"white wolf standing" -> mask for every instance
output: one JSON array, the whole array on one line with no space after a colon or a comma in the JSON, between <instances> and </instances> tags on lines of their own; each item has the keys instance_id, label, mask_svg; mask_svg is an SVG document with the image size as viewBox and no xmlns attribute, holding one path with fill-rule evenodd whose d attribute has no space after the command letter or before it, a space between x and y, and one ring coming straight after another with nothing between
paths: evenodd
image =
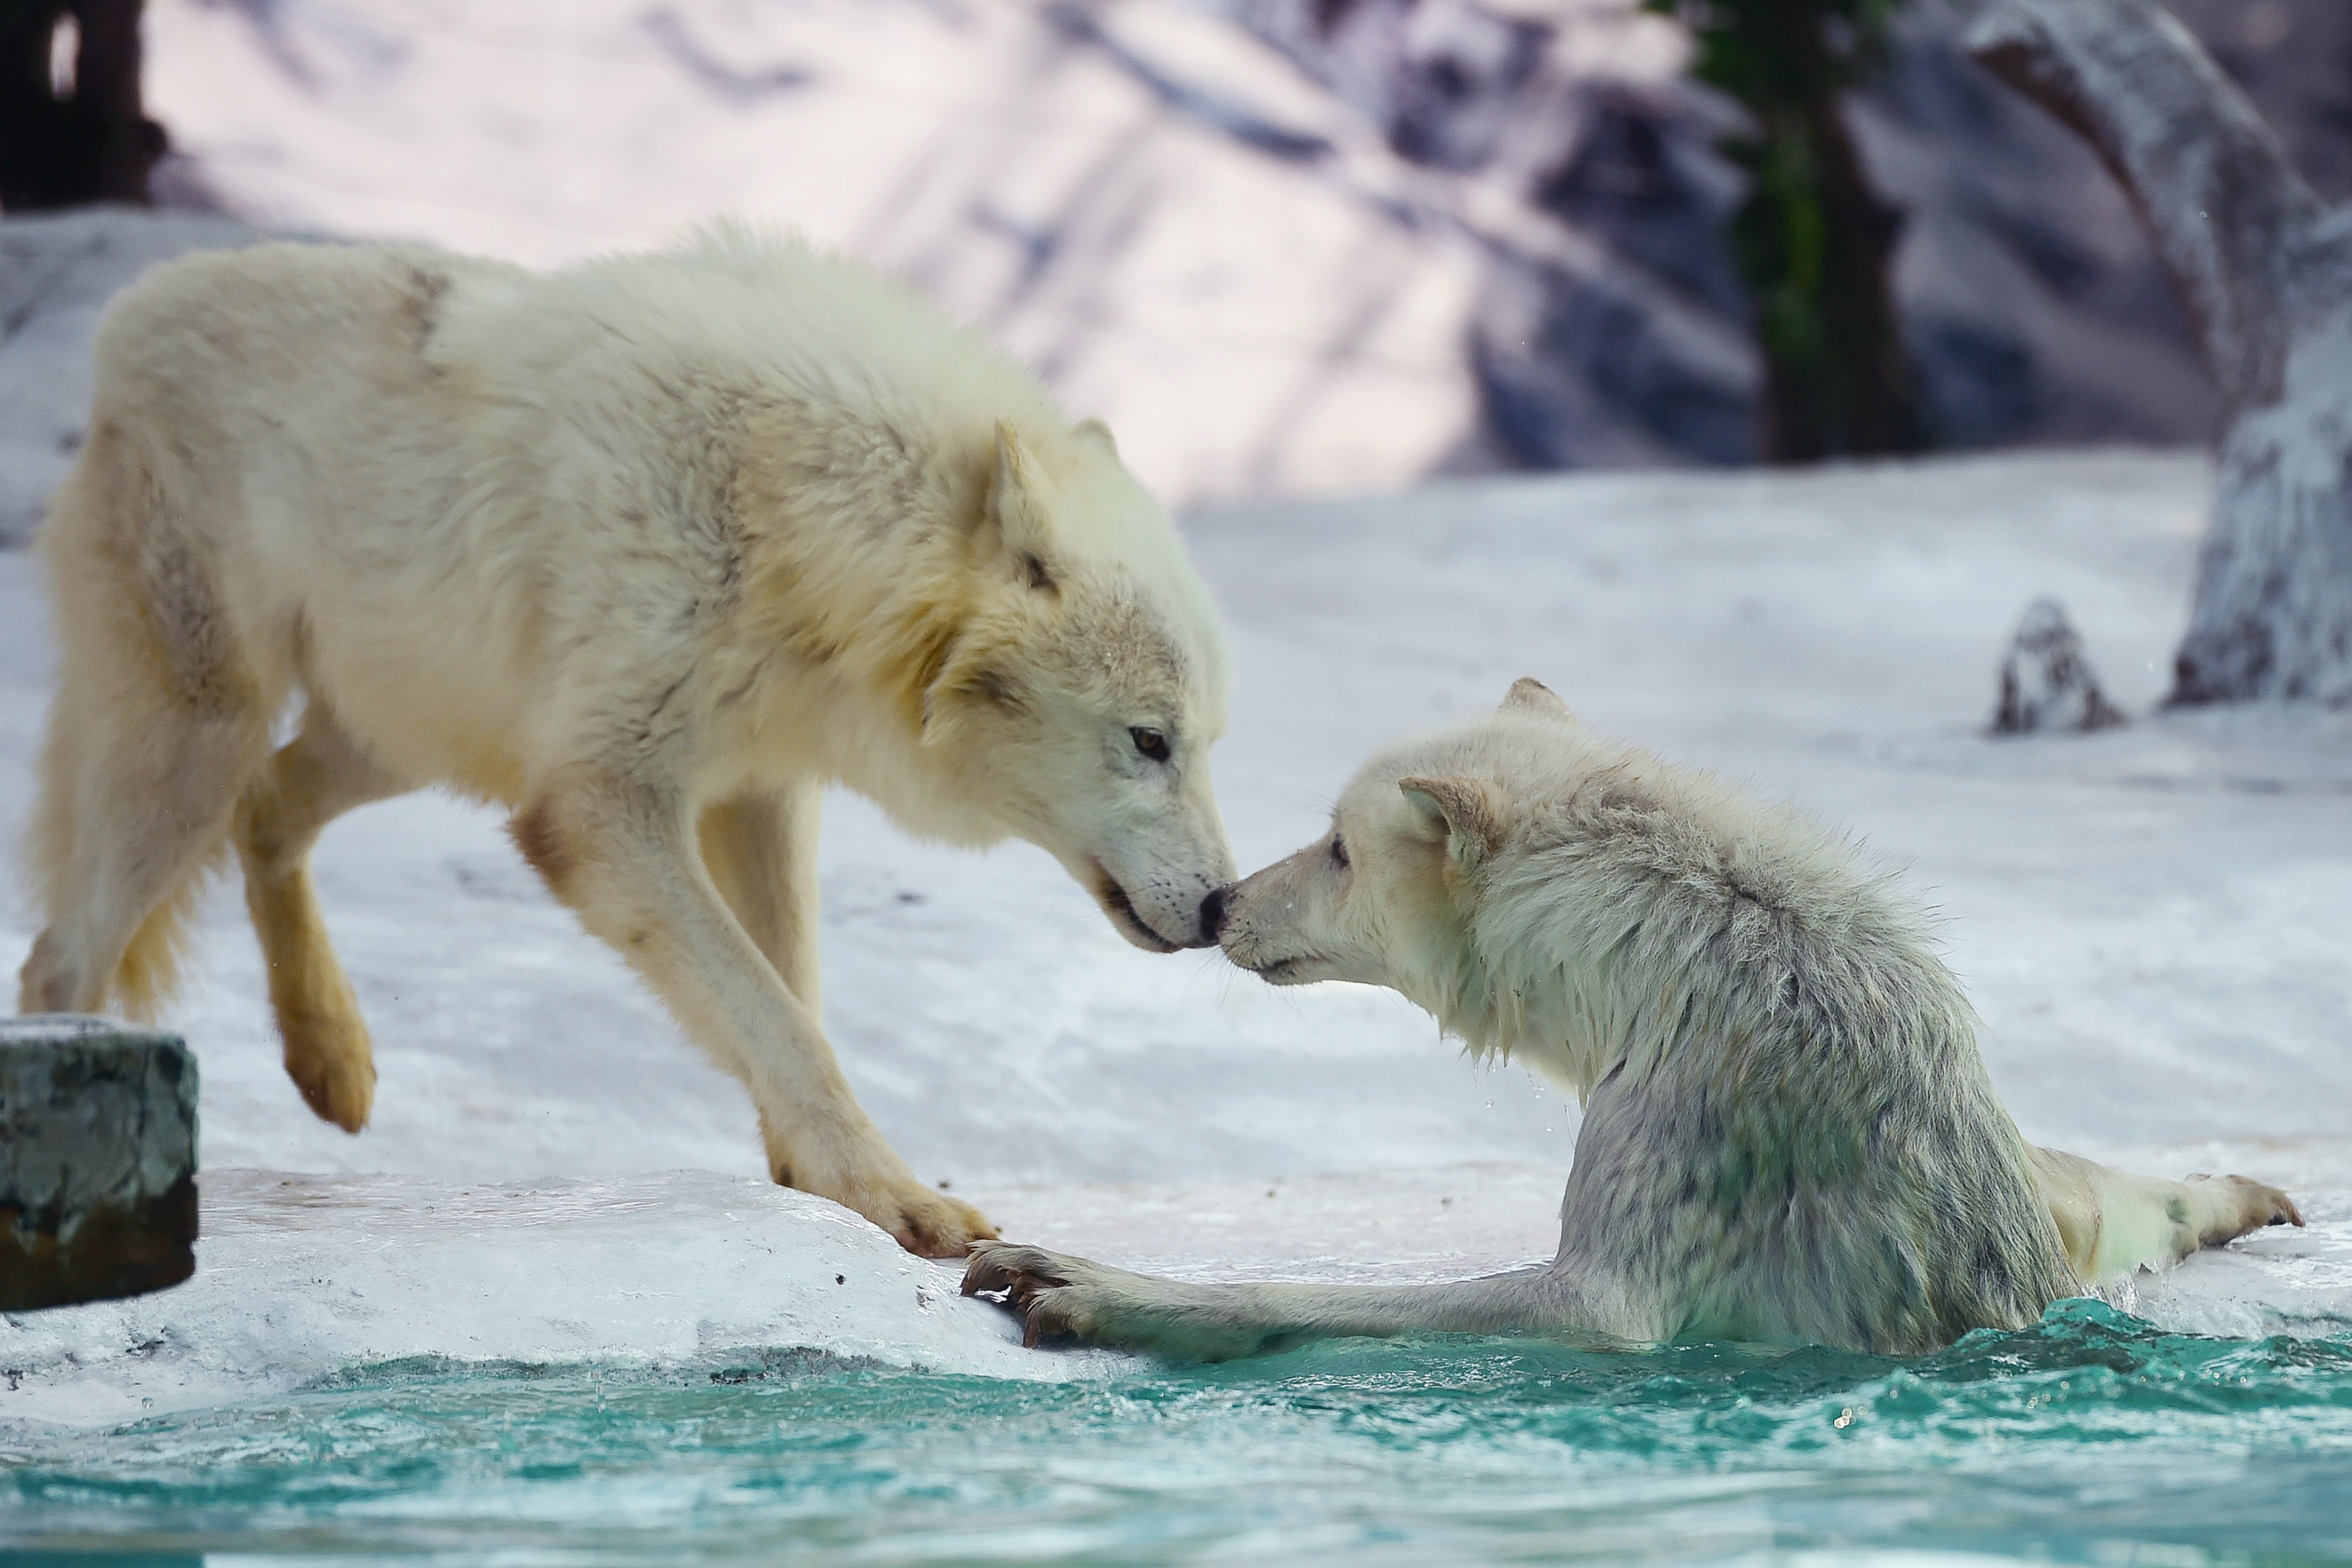
<instances>
[{"instance_id":1,"label":"white wolf standing","mask_svg":"<svg viewBox=\"0 0 2352 1568\"><path fill-rule=\"evenodd\" d=\"M559 898L640 971L697 1041L751 1090L775 1179L848 1204L920 1252L951 1256L992 1231L979 1212L918 1182L858 1106L819 1028L815 844L820 789L835 781L872 797L914 832L970 844L1023 836L1059 857L1131 942L1158 951L1202 943L1202 898L1233 874L1205 757L1223 727L1227 665L1214 612L1168 519L1125 471L1099 423L1068 424L1034 379L892 285L803 247L718 229L674 254L602 261L551 276L415 249L276 246L176 262L128 289L101 323L90 435L42 531L62 651L29 854L46 921L21 977L25 1009L152 1009L173 980L176 939L204 869L236 849L292 1078L319 1114L353 1132L367 1121L375 1078L369 1039L319 916L306 857L323 825L358 804L437 782L510 810L515 840ZM299 695L300 733L273 754L272 722Z\"/></svg>"},{"instance_id":2,"label":"white wolf standing","mask_svg":"<svg viewBox=\"0 0 2352 1568\"><path fill-rule=\"evenodd\" d=\"M1031 1343L1067 1337L1216 1358L1331 1333L1584 1331L1642 1343L1701 1337L1916 1353L1979 1327L2021 1328L2053 1301L2135 1268L2300 1217L2284 1194L2241 1177L2179 1182L2131 1176L2025 1144L1990 1089L1959 987L1928 946L1920 913L1817 822L1585 730L1540 684L1521 680L1495 716L1392 747L1365 765L1339 800L1331 835L1233 887L1222 899L1222 945L1234 962L1281 985L1336 978L1393 987L1481 1052L1510 1055L1570 1085L1586 1101L1553 1264L1536 1271L1416 1288L1176 1284L1015 1245L982 1244L967 1272L966 1293L1001 1291L1024 1312Z\"/></svg>"}]
</instances>

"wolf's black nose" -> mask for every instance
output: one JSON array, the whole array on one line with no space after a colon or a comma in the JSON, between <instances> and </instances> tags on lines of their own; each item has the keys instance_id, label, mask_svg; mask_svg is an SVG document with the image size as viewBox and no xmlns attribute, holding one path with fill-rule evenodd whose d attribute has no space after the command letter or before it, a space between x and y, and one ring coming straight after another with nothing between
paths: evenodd
<instances>
[{"instance_id":1,"label":"wolf's black nose","mask_svg":"<svg viewBox=\"0 0 2352 1568\"><path fill-rule=\"evenodd\" d=\"M1227 915L1227 889L1221 887L1210 892L1203 899L1201 909L1201 929L1206 944L1213 944L1218 941Z\"/></svg>"}]
</instances>

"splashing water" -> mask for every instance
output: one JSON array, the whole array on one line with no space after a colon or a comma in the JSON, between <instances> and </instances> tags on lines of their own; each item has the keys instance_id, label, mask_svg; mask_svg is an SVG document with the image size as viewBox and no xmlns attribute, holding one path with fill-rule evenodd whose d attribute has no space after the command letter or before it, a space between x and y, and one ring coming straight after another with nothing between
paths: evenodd
<instances>
[{"instance_id":1,"label":"splashing water","mask_svg":"<svg viewBox=\"0 0 2352 1568\"><path fill-rule=\"evenodd\" d=\"M152 1419L102 1434L0 1433L0 1550L109 1550L74 1562L194 1563L201 1552L528 1564L635 1563L1569 1563L2059 1561L2105 1563L2279 1563L2352 1560L2352 1338L2218 1340L2165 1333L2093 1301L2070 1301L2026 1333L1980 1333L1921 1361L1708 1345L1610 1354L1531 1341L1337 1342L1248 1363L1192 1369L1142 1363L1108 1379L1040 1385L862 1367L804 1354L752 1353L686 1371L370 1364L296 1396Z\"/></svg>"}]
</instances>

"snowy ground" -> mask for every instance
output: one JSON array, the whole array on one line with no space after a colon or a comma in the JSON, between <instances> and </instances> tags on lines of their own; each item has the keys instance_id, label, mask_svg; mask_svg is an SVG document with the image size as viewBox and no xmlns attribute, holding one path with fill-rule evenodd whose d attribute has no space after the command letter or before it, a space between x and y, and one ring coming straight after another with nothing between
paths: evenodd
<instances>
[{"instance_id":1,"label":"snowy ground","mask_svg":"<svg viewBox=\"0 0 2352 1568\"><path fill-rule=\"evenodd\" d=\"M2117 454L1972 460L1787 476L1573 477L1435 488L1384 500L1255 507L1193 517L1187 532L1234 624L1239 685L1218 779L1241 863L1256 865L1309 838L1354 760L1399 731L1490 705L1517 674L1542 676L1590 721L1805 800L1903 864L1948 916L1948 951L1982 1011L1991 1071L2028 1136L2168 1173L2231 1167L2289 1185L2315 1220L2142 1285L2141 1309L2175 1326L2237 1333L2352 1323L2352 714L2284 710L2179 715L2090 738L1982 738L2000 641L2032 596L2065 600L2115 696L2144 714L2180 622L2209 476L2196 458ZM785 1346L984 1372L1066 1376L1102 1363L1020 1351L1006 1322L837 1208L765 1186L742 1094L697 1059L619 964L550 903L483 811L425 795L362 810L330 831L316 859L323 903L378 1039L377 1124L354 1140L310 1118L277 1067L254 946L229 891L214 899L198 979L177 1018L202 1060L206 1239L191 1284L143 1301L8 1319L0 1331L0 1419L92 1420L304 1381L381 1357L708 1361ZM859 1093L920 1173L981 1202L1012 1235L1188 1274L1422 1278L1499 1266L1545 1253L1576 1116L1513 1070L1475 1072L1402 1002L1347 987L1277 993L1200 954L1155 958L1128 948L1045 855L1019 845L978 857L909 843L859 801L837 800L825 828L828 1027ZM32 562L0 552L0 826L23 819L47 653ZM31 938L30 912L0 903L0 963L13 969Z\"/></svg>"}]
</instances>

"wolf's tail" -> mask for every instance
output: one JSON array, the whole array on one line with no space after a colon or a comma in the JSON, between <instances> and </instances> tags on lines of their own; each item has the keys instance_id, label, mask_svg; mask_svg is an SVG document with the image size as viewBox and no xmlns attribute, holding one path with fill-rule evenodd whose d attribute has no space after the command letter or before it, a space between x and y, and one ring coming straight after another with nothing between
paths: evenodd
<instances>
[{"instance_id":1,"label":"wolf's tail","mask_svg":"<svg viewBox=\"0 0 2352 1568\"><path fill-rule=\"evenodd\" d=\"M121 429L95 424L74 471L54 498L39 543L55 612L58 675L39 762L39 788L24 857L46 925L23 969L20 1004L26 1011L114 1009L148 1019L175 991L194 912L207 879L229 859L236 805L270 759L269 709L194 552L184 548L166 489ZM167 570L121 545L122 538L153 541Z\"/></svg>"}]
</instances>

